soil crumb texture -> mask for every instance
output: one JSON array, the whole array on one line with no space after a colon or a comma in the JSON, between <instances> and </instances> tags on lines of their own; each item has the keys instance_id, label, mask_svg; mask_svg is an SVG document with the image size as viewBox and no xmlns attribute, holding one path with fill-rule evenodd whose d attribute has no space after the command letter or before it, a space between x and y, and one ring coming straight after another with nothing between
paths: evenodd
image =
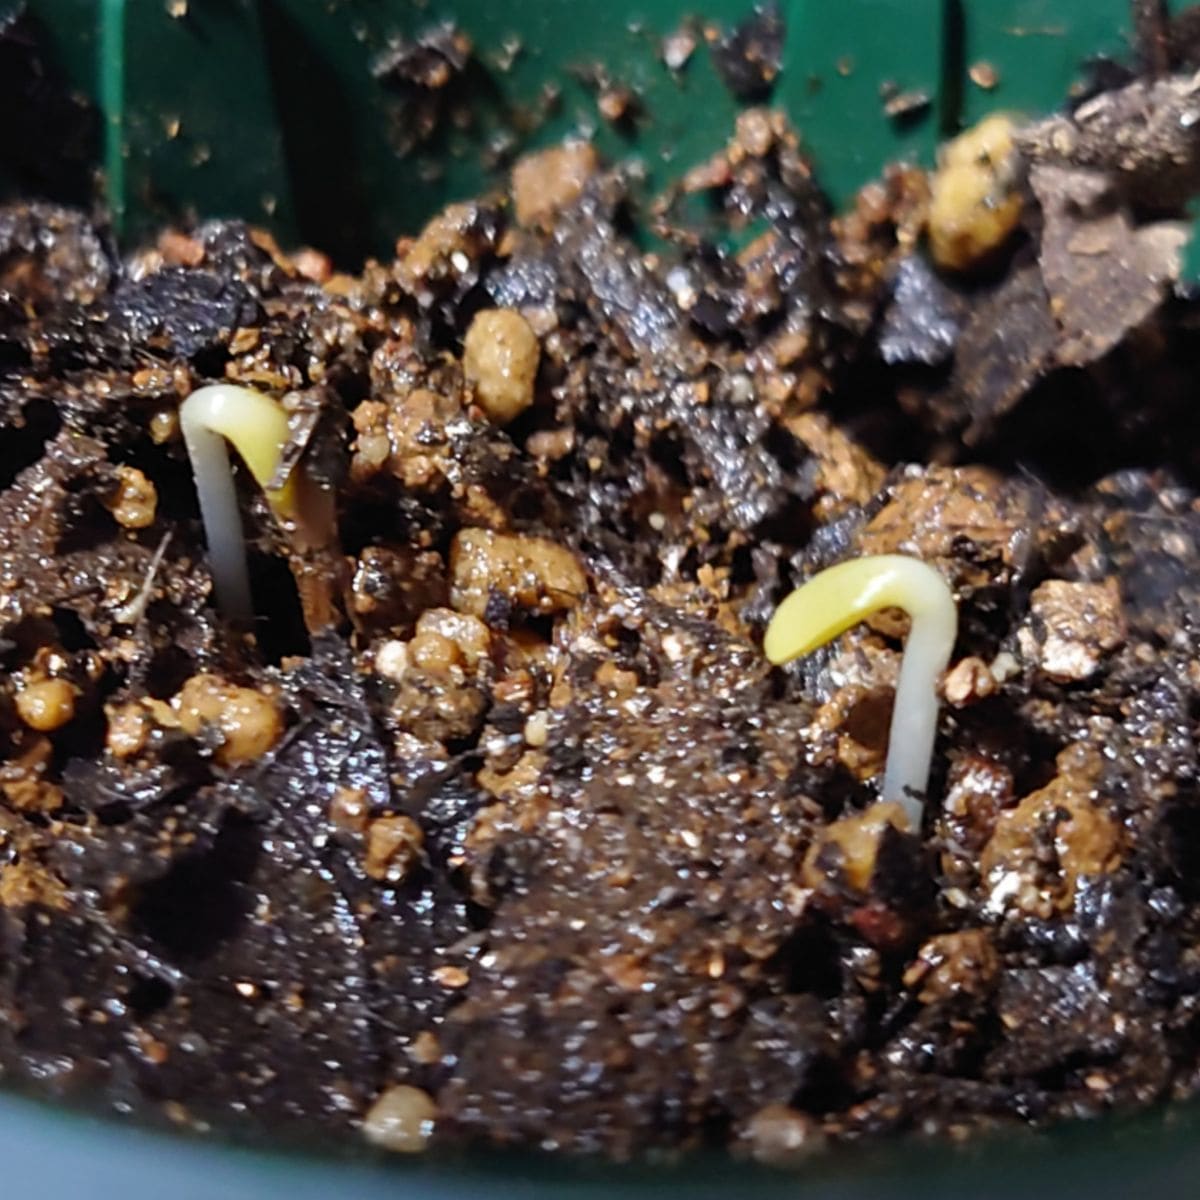
<instances>
[{"instance_id":1,"label":"soil crumb texture","mask_svg":"<svg viewBox=\"0 0 1200 1200\"><path fill-rule=\"evenodd\" d=\"M894 166L835 216L785 116L763 107L743 111L724 150L659 200L653 253L630 232L650 207L631 173L575 141L516 162L505 189L448 207L354 276L233 221L174 229L126 256L83 214L36 202L0 208L0 1066L6 1084L199 1131L315 1139L403 1154L492 1145L623 1158L712 1148L791 1165L836 1142L907 1131L956 1138L991 1126L1089 1116L1200 1093L1200 623L1200 311L1180 280L1185 208L1200 185L1194 136L1200 100L1192 70L1173 58L1155 75L1126 75L1042 122L997 118L948 145L936 170ZM876 804L906 623L885 611L807 658L773 669L761 652L765 623L789 591L829 565L877 553L914 555L942 574L959 607L922 827ZM283 461L325 505L324 537L300 546L244 469L235 472L254 593L252 623L227 622L217 605L178 408L195 389L215 381L252 387L282 402L290 421ZM374 68L427 113L471 52L450 28L392 46ZM765 5L711 47L739 96L769 92L783 34L778 9ZM687 224L685 195L704 200L703 228Z\"/></svg>"}]
</instances>

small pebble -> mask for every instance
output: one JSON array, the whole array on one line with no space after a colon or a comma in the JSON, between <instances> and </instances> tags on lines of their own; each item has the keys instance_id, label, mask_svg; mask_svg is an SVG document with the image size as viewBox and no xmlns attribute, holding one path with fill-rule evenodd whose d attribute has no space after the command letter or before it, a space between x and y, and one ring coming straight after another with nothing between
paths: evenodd
<instances>
[{"instance_id":1,"label":"small pebble","mask_svg":"<svg viewBox=\"0 0 1200 1200\"><path fill-rule=\"evenodd\" d=\"M736 122L736 139L749 155L758 158L766 157L774 144L775 132L769 112L761 108L751 108L739 113Z\"/></svg>"},{"instance_id":2,"label":"small pebble","mask_svg":"<svg viewBox=\"0 0 1200 1200\"><path fill-rule=\"evenodd\" d=\"M961 660L948 671L944 679L943 690L947 702L956 707L961 707L993 695L997 688L997 680L986 663L980 658L969 656Z\"/></svg>"},{"instance_id":3,"label":"small pebble","mask_svg":"<svg viewBox=\"0 0 1200 1200\"><path fill-rule=\"evenodd\" d=\"M454 990L461 989L469 983L469 975L464 969L457 966L447 965L436 968L432 972L432 977L440 986Z\"/></svg>"},{"instance_id":4,"label":"small pebble","mask_svg":"<svg viewBox=\"0 0 1200 1200\"><path fill-rule=\"evenodd\" d=\"M974 84L983 90L991 91L999 84L999 74L997 70L991 63L982 60L973 64L969 69L969 77Z\"/></svg>"},{"instance_id":5,"label":"small pebble","mask_svg":"<svg viewBox=\"0 0 1200 1200\"><path fill-rule=\"evenodd\" d=\"M176 410L162 410L152 415L149 422L149 429L151 437L155 444L160 445L167 443L177 437L179 433L179 427L178 414Z\"/></svg>"},{"instance_id":6,"label":"small pebble","mask_svg":"<svg viewBox=\"0 0 1200 1200\"><path fill-rule=\"evenodd\" d=\"M545 745L548 739L549 714L543 709L530 715L526 720L524 726L524 739L529 746L539 748Z\"/></svg>"},{"instance_id":7,"label":"small pebble","mask_svg":"<svg viewBox=\"0 0 1200 1200\"><path fill-rule=\"evenodd\" d=\"M402 640L394 639L383 642L375 651L374 660L375 669L378 674L394 682L402 681L408 666L408 644Z\"/></svg>"},{"instance_id":8,"label":"small pebble","mask_svg":"<svg viewBox=\"0 0 1200 1200\"><path fill-rule=\"evenodd\" d=\"M1112 578L1102 583L1047 580L1034 589L1030 599L1030 619L1018 630L1017 639L1022 655L1050 679L1060 683L1075 683L1089 679L1099 670L1105 658L1124 643L1127 633L1118 583ZM1150 656L1151 663L1158 657L1156 653Z\"/></svg>"},{"instance_id":9,"label":"small pebble","mask_svg":"<svg viewBox=\"0 0 1200 1200\"><path fill-rule=\"evenodd\" d=\"M330 823L337 828L348 832L361 833L366 830L369 818L370 800L363 788L347 787L338 787L330 801L328 814Z\"/></svg>"},{"instance_id":10,"label":"small pebble","mask_svg":"<svg viewBox=\"0 0 1200 1200\"><path fill-rule=\"evenodd\" d=\"M401 883L420 860L424 839L422 831L415 821L404 815L392 815L372 820L367 828L365 870L372 879L394 883Z\"/></svg>"},{"instance_id":11,"label":"small pebble","mask_svg":"<svg viewBox=\"0 0 1200 1200\"><path fill-rule=\"evenodd\" d=\"M488 628L481 619L446 608L432 608L426 610L417 621L415 635L410 651L419 638L436 634L452 643L455 655L454 662L461 662L469 671L475 671L491 651L491 635Z\"/></svg>"},{"instance_id":12,"label":"small pebble","mask_svg":"<svg viewBox=\"0 0 1200 1200\"><path fill-rule=\"evenodd\" d=\"M410 1154L422 1152L427 1146L433 1134L438 1113L437 1106L428 1093L418 1088L406 1085L396 1085L386 1090L379 1096L366 1115L363 1126L363 1134L371 1144L392 1152Z\"/></svg>"},{"instance_id":13,"label":"small pebble","mask_svg":"<svg viewBox=\"0 0 1200 1200\"><path fill-rule=\"evenodd\" d=\"M988 258L1006 242L1020 221L1023 204L1012 165L1016 155L1013 122L1003 115L992 115L944 146L939 153L939 166L932 178L929 223L930 250L939 267L967 271Z\"/></svg>"},{"instance_id":14,"label":"small pebble","mask_svg":"<svg viewBox=\"0 0 1200 1200\"><path fill-rule=\"evenodd\" d=\"M138 469L123 465L117 468L118 485L115 495L107 501L107 506L118 524L127 529L143 529L153 524L156 516L157 492L153 483Z\"/></svg>"},{"instance_id":15,"label":"small pebble","mask_svg":"<svg viewBox=\"0 0 1200 1200\"><path fill-rule=\"evenodd\" d=\"M409 1056L413 1061L425 1066L434 1065L441 1061L442 1053L441 1046L435 1033L425 1030L418 1034L413 1040L408 1049Z\"/></svg>"},{"instance_id":16,"label":"small pebble","mask_svg":"<svg viewBox=\"0 0 1200 1200\"><path fill-rule=\"evenodd\" d=\"M526 320L514 309L489 309L477 313L464 339L463 368L465 376L475 387L475 399L493 423L504 426L533 404L535 382L540 354L540 347L536 336Z\"/></svg>"},{"instance_id":17,"label":"small pebble","mask_svg":"<svg viewBox=\"0 0 1200 1200\"><path fill-rule=\"evenodd\" d=\"M573 609L587 594L587 578L575 555L567 548L547 538L501 534L481 529L465 529L456 535L451 550L451 603L458 611L484 618L491 597L497 593L515 607L541 614L548 614Z\"/></svg>"},{"instance_id":18,"label":"small pebble","mask_svg":"<svg viewBox=\"0 0 1200 1200\"><path fill-rule=\"evenodd\" d=\"M670 71L679 71L684 68L695 50L697 43L696 35L689 29L681 28L663 38L661 50L663 63Z\"/></svg>"},{"instance_id":19,"label":"small pebble","mask_svg":"<svg viewBox=\"0 0 1200 1200\"><path fill-rule=\"evenodd\" d=\"M514 167L512 175L512 188L516 218L521 225L548 224L557 212L573 203L581 195L588 180L596 171L598 162L595 150L589 142L574 141L523 157Z\"/></svg>"},{"instance_id":20,"label":"small pebble","mask_svg":"<svg viewBox=\"0 0 1200 1200\"><path fill-rule=\"evenodd\" d=\"M741 1132L741 1137L754 1160L778 1167L795 1166L805 1161L824 1148L826 1137L817 1120L784 1104L770 1104L761 1109L750 1118Z\"/></svg>"},{"instance_id":21,"label":"small pebble","mask_svg":"<svg viewBox=\"0 0 1200 1200\"><path fill-rule=\"evenodd\" d=\"M419 632L408 644L408 659L413 667L435 676L448 676L453 668L461 663L462 655L458 647L452 640L437 632Z\"/></svg>"},{"instance_id":22,"label":"small pebble","mask_svg":"<svg viewBox=\"0 0 1200 1200\"><path fill-rule=\"evenodd\" d=\"M61 679L40 679L29 684L17 694L15 703L18 714L26 725L39 732L51 732L60 728L72 720L75 714L76 689L68 681Z\"/></svg>"},{"instance_id":23,"label":"small pebble","mask_svg":"<svg viewBox=\"0 0 1200 1200\"><path fill-rule=\"evenodd\" d=\"M113 756L119 759L132 757L143 749L152 726L151 716L144 707L136 703L119 704L106 709L107 720L106 747Z\"/></svg>"},{"instance_id":24,"label":"small pebble","mask_svg":"<svg viewBox=\"0 0 1200 1200\"><path fill-rule=\"evenodd\" d=\"M174 702L181 728L191 736L196 737L206 728L216 728L222 741L214 753L217 761L226 766L252 761L262 756L277 742L283 731L283 718L273 698L255 689L234 685L213 674L200 674L186 681Z\"/></svg>"}]
</instances>

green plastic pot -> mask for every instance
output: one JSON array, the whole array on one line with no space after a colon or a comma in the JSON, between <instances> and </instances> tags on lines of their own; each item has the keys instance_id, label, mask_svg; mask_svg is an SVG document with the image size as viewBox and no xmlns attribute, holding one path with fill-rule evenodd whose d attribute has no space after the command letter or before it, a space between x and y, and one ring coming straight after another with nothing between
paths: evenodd
<instances>
[{"instance_id":1,"label":"green plastic pot","mask_svg":"<svg viewBox=\"0 0 1200 1200\"><path fill-rule=\"evenodd\" d=\"M25 5L45 49L45 68L97 113L90 150L104 167L106 197L124 234L136 238L179 213L242 217L272 228L284 243L309 242L352 266L366 253L387 254L398 233L414 231L437 207L493 186L515 154L583 129L613 160L636 156L646 165L648 193L723 146L739 105L715 72L702 28L728 30L751 14L754 0L623 0L608 4L575 0L0 0L0 19ZM938 138L996 108L1033 113L1057 107L1079 79L1087 57L1127 53L1129 0L776 0L785 24L783 67L770 97L799 126L830 197L842 203L889 161L903 157L930 163ZM484 66L467 70L446 96L457 115L412 154L396 153L407 136L405 97L374 69L393 37L412 36L451 19L469 36ZM639 113L617 127L600 118L589 70L597 65L639 96ZM662 38L690 24L702 36L684 67L672 72L662 61ZM929 101L901 118L887 116L881 87ZM988 91L970 81L970 68L982 62L993 68L997 83ZM488 169L500 138L500 169ZM548 107L547 85L559 95Z\"/></svg>"},{"instance_id":2,"label":"green plastic pot","mask_svg":"<svg viewBox=\"0 0 1200 1200\"><path fill-rule=\"evenodd\" d=\"M271 228L284 243L309 242L352 267L367 253L386 254L398 233L412 232L441 205L491 187L515 154L583 129L609 158L640 158L650 193L723 145L739 105L717 78L702 27L728 29L749 15L750 0L626 0L608 5L572 0L60 0L0 0L0 30L24 7L23 29L37 35L39 97L50 87L63 104L6 112L5 121L26 137L0 139L0 146L55 142L64 168L46 175L28 157L0 155L0 185L8 191L88 204L96 166L118 231L129 241L178 216L239 216ZM184 1140L12 1096L0 1096L0 1196L63 1200L265 1200L559 1197L786 1197L790 1200L1000 1200L1008 1197L1125 1200L1133 1187L1163 1200L1200 1194L1200 1110L1190 1105L1031 1133L998 1134L963 1147L905 1141L832 1152L790 1175L707 1158L669 1167L601 1165L506 1155L400 1163ZM781 72L770 97L798 126L835 204L898 157L929 163L939 138L997 108L1032 114L1058 106L1092 55L1128 53L1128 3L1112 0L778 0L786 28ZM403 157L405 100L372 70L389 41L454 19L491 66L464 76L452 100L462 117ZM639 114L618 128L598 117L592 67L639 96ZM698 15L698 47L680 70L662 63L662 40ZM929 101L901 120L886 115L880 88L884 84ZM987 90L971 81L971 66L989 64L998 82ZM511 64L500 70L488 54L502 46ZM559 101L545 105L548 84Z\"/></svg>"},{"instance_id":3,"label":"green plastic pot","mask_svg":"<svg viewBox=\"0 0 1200 1200\"><path fill-rule=\"evenodd\" d=\"M176 1138L0 1096L0 1156L4 1197L44 1200L480 1200L747 1200L1052 1200L1128 1200L1136 1188L1148 1200L1194 1200L1200 1178L1200 1111L1193 1105L1127 1118L1063 1125L1041 1134L1024 1132L996 1135L962 1146L901 1141L831 1151L798 1170L784 1173L722 1159L691 1160L674 1166L607 1165L512 1154L457 1159L384 1162L289 1152L262 1152Z\"/></svg>"}]
</instances>

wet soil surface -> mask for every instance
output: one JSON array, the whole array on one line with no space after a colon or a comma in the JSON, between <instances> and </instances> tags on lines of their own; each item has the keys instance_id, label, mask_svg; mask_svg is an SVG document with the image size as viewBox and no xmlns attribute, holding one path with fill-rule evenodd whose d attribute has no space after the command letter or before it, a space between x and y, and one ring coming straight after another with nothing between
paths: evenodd
<instances>
[{"instance_id":1,"label":"wet soil surface","mask_svg":"<svg viewBox=\"0 0 1200 1200\"><path fill-rule=\"evenodd\" d=\"M36 204L0 210L0 1062L9 1082L193 1127L327 1135L408 1149L467 1140L616 1155L724 1144L778 1162L839 1139L899 1130L954 1134L998 1122L1048 1120L1193 1094L1200 1086L1200 815L1195 740L1200 688L1195 307L1176 291L1176 212L1147 209L1135 193L1158 167L1103 159L1129 124L1194 103L1185 79L1129 83L1020 136L1004 178L1015 220L971 262L932 266L920 240L944 181L896 169L834 221L784 121L759 109L745 113L727 150L680 185L711 198L714 226L690 230L667 197L656 212L669 249L649 255L631 239L627 180L575 145L519 163L511 192L452 207L356 278L237 224L209 224L126 259L80 214ZM945 690L925 828L911 833L871 818L904 625L884 616L784 670L762 659L761 632L777 601L810 573L859 553L917 554L955 588L961 628ZM294 425L289 461L336 498L335 548L314 559L291 543L252 484L240 479L255 586L254 630L223 623L215 607L177 406L199 384L223 378L285 397ZM1180 196L1191 191L1184 162L1166 150Z\"/></svg>"}]
</instances>

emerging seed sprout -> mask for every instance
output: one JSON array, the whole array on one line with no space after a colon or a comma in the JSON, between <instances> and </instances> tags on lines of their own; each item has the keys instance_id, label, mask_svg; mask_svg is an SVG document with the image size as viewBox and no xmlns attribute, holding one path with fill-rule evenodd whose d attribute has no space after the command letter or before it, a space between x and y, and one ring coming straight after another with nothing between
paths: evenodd
<instances>
[{"instance_id":1,"label":"emerging seed sprout","mask_svg":"<svg viewBox=\"0 0 1200 1200\"><path fill-rule=\"evenodd\" d=\"M917 559L900 555L879 555L850 560L819 573L785 599L774 614L765 635L764 650L771 663L782 664L824 645L873 613L886 608L898 607L910 615L911 626L904 652L895 697L881 800L900 803L913 829L919 830L937 726L937 678L947 665L957 634L957 611L951 590L938 571Z\"/></svg>"},{"instance_id":2,"label":"emerging seed sprout","mask_svg":"<svg viewBox=\"0 0 1200 1200\"><path fill-rule=\"evenodd\" d=\"M248 620L252 615L251 591L241 522L226 442L231 443L265 494L272 509L283 522L291 521L297 514L297 487L292 474L279 488L272 487L290 434L286 415L280 403L250 388L218 383L195 390L180 406L180 423L195 478L219 608L231 619Z\"/></svg>"}]
</instances>

